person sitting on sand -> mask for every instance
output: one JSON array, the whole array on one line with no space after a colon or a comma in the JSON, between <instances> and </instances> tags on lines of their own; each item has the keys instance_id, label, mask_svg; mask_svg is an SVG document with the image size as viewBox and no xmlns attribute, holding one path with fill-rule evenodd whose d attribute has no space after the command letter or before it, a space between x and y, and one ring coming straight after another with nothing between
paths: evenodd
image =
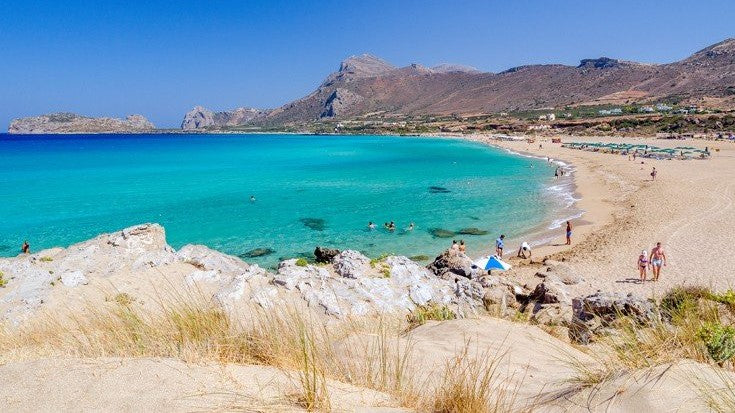
<instances>
[{"instance_id":1,"label":"person sitting on sand","mask_svg":"<svg viewBox=\"0 0 735 413\"><path fill-rule=\"evenodd\" d=\"M661 267L667 265L667 258L661 244L661 242L657 242L656 247L653 248L650 254L649 259L653 274L653 280L658 281L660 275Z\"/></svg>"},{"instance_id":2,"label":"person sitting on sand","mask_svg":"<svg viewBox=\"0 0 735 413\"><path fill-rule=\"evenodd\" d=\"M639 271L640 280L641 282L645 282L647 277L647 268L649 264L647 254L645 250L643 250L639 256L638 259L637 264Z\"/></svg>"},{"instance_id":3,"label":"person sitting on sand","mask_svg":"<svg viewBox=\"0 0 735 413\"><path fill-rule=\"evenodd\" d=\"M566 221L566 245L571 245L572 227L570 221Z\"/></svg>"},{"instance_id":4,"label":"person sitting on sand","mask_svg":"<svg viewBox=\"0 0 735 413\"><path fill-rule=\"evenodd\" d=\"M502 233L498 239L497 238L495 243L496 245L496 255L501 258L503 254L504 242L505 235L503 234Z\"/></svg>"},{"instance_id":5,"label":"person sitting on sand","mask_svg":"<svg viewBox=\"0 0 735 413\"><path fill-rule=\"evenodd\" d=\"M369 230L373 230L377 227L376 226L371 220L368 224L368 228Z\"/></svg>"},{"instance_id":6,"label":"person sitting on sand","mask_svg":"<svg viewBox=\"0 0 735 413\"><path fill-rule=\"evenodd\" d=\"M459 247L459 252L464 253L466 253L466 246L464 240L460 240Z\"/></svg>"},{"instance_id":7,"label":"person sitting on sand","mask_svg":"<svg viewBox=\"0 0 735 413\"><path fill-rule=\"evenodd\" d=\"M26 254L30 254L30 246L27 240L23 242L21 250L22 250L22 253Z\"/></svg>"},{"instance_id":8,"label":"person sitting on sand","mask_svg":"<svg viewBox=\"0 0 735 413\"><path fill-rule=\"evenodd\" d=\"M517 257L522 257L523 259L527 258L526 256L526 252L528 252L528 258L531 258L531 249L529 245L526 241L523 241L519 248L518 252Z\"/></svg>"}]
</instances>

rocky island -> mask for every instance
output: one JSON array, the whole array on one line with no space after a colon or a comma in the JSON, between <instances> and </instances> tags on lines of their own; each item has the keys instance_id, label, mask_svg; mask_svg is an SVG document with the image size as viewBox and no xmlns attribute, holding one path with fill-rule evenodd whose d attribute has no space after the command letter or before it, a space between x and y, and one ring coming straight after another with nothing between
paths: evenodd
<instances>
[{"instance_id":1,"label":"rocky island","mask_svg":"<svg viewBox=\"0 0 735 413\"><path fill-rule=\"evenodd\" d=\"M14 119L8 129L8 133L13 134L61 134L84 133L136 133L147 132L155 130L154 124L140 114L129 115L124 119L105 117L89 117L71 113L55 113L32 117Z\"/></svg>"}]
</instances>

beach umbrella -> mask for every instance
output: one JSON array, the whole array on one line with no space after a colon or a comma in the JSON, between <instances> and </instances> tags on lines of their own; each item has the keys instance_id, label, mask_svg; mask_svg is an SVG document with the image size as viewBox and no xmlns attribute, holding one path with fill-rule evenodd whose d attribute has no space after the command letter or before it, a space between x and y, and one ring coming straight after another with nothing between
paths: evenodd
<instances>
[{"instance_id":1,"label":"beach umbrella","mask_svg":"<svg viewBox=\"0 0 735 413\"><path fill-rule=\"evenodd\" d=\"M505 271L510 269L511 265L503 261L495 255L488 258L488 260L485 266L485 270L496 270Z\"/></svg>"}]
</instances>

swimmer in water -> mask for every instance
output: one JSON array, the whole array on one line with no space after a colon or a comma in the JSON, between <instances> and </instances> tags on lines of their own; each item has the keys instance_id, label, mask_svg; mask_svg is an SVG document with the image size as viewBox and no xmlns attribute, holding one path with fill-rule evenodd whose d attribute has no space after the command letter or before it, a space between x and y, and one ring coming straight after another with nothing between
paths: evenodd
<instances>
[{"instance_id":1,"label":"swimmer in water","mask_svg":"<svg viewBox=\"0 0 735 413\"><path fill-rule=\"evenodd\" d=\"M415 227L415 226L413 222L411 222L408 227L407 230L408 231L412 231Z\"/></svg>"},{"instance_id":2,"label":"swimmer in water","mask_svg":"<svg viewBox=\"0 0 735 413\"><path fill-rule=\"evenodd\" d=\"M255 202L256 199L254 195L251 195L250 198L250 202Z\"/></svg>"},{"instance_id":3,"label":"swimmer in water","mask_svg":"<svg viewBox=\"0 0 735 413\"><path fill-rule=\"evenodd\" d=\"M376 227L375 225L371 220L368 225L368 229L370 230L374 230Z\"/></svg>"}]
</instances>

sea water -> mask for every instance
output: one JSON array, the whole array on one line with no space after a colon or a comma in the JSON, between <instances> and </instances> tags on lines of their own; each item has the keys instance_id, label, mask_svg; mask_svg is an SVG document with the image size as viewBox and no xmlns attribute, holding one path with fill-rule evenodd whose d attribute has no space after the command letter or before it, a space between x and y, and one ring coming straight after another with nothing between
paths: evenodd
<instances>
[{"instance_id":1,"label":"sea water","mask_svg":"<svg viewBox=\"0 0 735 413\"><path fill-rule=\"evenodd\" d=\"M514 155L502 150L461 140L407 137L220 134L155 134L147 135L0 135L0 256L16 255L25 239L34 250L71 244L140 223L155 222L165 226L168 242L175 248L194 242L269 267L286 258L310 256L316 246L357 249L372 257L387 253L433 256L451 244L452 239L464 239L473 255L491 252L496 236L518 237L554 220L569 194L560 194L553 177L555 165L539 159ZM470 227L485 235L458 234ZM396 231L385 230L383 223L394 221ZM367 229L369 220L376 224L376 230Z\"/></svg>"}]
</instances>

